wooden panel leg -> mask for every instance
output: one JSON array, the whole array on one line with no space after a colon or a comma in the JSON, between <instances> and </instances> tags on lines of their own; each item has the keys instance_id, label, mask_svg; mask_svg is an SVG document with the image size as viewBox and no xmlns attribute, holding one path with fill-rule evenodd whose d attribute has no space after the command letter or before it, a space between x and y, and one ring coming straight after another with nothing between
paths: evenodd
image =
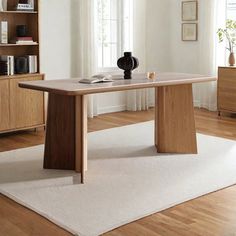
<instances>
[{"instance_id":1,"label":"wooden panel leg","mask_svg":"<svg viewBox=\"0 0 236 236\"><path fill-rule=\"evenodd\" d=\"M75 170L80 173L81 173L81 182L84 183L85 175L85 170L87 170L87 100L86 96L77 96L75 101L76 103L76 128L75 126L76 132L75 137L76 141L76 145L75 154L76 155L75 160Z\"/></svg>"},{"instance_id":2,"label":"wooden panel leg","mask_svg":"<svg viewBox=\"0 0 236 236\"><path fill-rule=\"evenodd\" d=\"M178 85L174 86L157 87L155 92L156 94L155 125L155 142L157 149L158 153L181 153L196 154L197 152L196 131L195 127L194 110L193 104L192 85Z\"/></svg>"},{"instance_id":3,"label":"wooden panel leg","mask_svg":"<svg viewBox=\"0 0 236 236\"><path fill-rule=\"evenodd\" d=\"M86 168L87 152L86 139L87 141L87 123L86 102L86 98L83 96L73 97L75 96L68 96L53 94L49 94L48 109L46 132L45 150L44 157L44 168L49 169L53 169L74 170L81 173L81 181L84 182L84 169Z\"/></svg>"}]
</instances>

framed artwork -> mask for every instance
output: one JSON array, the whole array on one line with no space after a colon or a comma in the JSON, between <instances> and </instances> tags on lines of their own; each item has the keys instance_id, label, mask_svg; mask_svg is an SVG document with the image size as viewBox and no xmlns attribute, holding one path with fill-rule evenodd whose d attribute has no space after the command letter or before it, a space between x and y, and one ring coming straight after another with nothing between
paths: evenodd
<instances>
[{"instance_id":1,"label":"framed artwork","mask_svg":"<svg viewBox=\"0 0 236 236\"><path fill-rule=\"evenodd\" d=\"M182 20L185 21L194 21L198 20L198 2L196 1L183 1L182 4Z\"/></svg>"},{"instance_id":2,"label":"framed artwork","mask_svg":"<svg viewBox=\"0 0 236 236\"><path fill-rule=\"evenodd\" d=\"M183 23L182 26L182 41L197 41L198 37L198 24L196 23Z\"/></svg>"}]
</instances>

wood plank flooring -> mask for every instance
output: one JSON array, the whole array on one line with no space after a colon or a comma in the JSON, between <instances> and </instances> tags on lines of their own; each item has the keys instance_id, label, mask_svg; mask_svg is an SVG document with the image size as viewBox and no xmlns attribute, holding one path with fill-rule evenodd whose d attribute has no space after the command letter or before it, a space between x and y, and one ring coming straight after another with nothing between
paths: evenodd
<instances>
[{"instance_id":1,"label":"wood plank flooring","mask_svg":"<svg viewBox=\"0 0 236 236\"><path fill-rule=\"evenodd\" d=\"M207 195L145 218L129 224L112 231L105 234L105 236L236 236L236 185L223 190ZM0 194L0 236L68 236L72 235L35 213L25 208ZM231 139L236 140L236 118L226 117L219 118L216 113L199 109L195 109L195 114L197 131L202 133ZM94 119L89 119L88 128L90 132L94 131L152 120L154 117L153 109L145 112L124 112L102 115ZM32 131L0 136L0 151L6 151L40 144L44 143L44 129L37 132Z\"/></svg>"}]
</instances>

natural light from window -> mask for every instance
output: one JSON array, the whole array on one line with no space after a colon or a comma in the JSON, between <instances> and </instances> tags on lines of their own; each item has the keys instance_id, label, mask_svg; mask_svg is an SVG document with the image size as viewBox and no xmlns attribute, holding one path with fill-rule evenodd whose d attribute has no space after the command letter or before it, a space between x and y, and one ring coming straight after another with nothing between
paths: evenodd
<instances>
[{"instance_id":1,"label":"natural light from window","mask_svg":"<svg viewBox=\"0 0 236 236\"><path fill-rule=\"evenodd\" d=\"M236 0L228 0L227 3L227 19L236 20Z\"/></svg>"},{"instance_id":2,"label":"natural light from window","mask_svg":"<svg viewBox=\"0 0 236 236\"><path fill-rule=\"evenodd\" d=\"M122 55L124 51L128 51L132 50L133 34L133 22L132 24L133 15L132 11L133 7L133 0L96 0L95 9L96 21L98 32L97 31L98 49L98 67L104 69L111 69L116 67L117 59Z\"/></svg>"}]
</instances>

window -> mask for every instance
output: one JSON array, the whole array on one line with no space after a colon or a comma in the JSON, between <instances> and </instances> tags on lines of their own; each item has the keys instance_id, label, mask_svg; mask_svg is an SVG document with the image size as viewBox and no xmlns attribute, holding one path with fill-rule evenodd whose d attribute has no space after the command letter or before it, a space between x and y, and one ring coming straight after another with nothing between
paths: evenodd
<instances>
[{"instance_id":1,"label":"window","mask_svg":"<svg viewBox=\"0 0 236 236\"><path fill-rule=\"evenodd\" d=\"M236 0L227 0L227 19L236 20Z\"/></svg>"},{"instance_id":2,"label":"window","mask_svg":"<svg viewBox=\"0 0 236 236\"><path fill-rule=\"evenodd\" d=\"M98 67L101 69L111 69L116 67L117 59L122 55L124 51L128 51L132 50L132 37L133 33L132 20L132 10L133 0L95 0L96 4L95 3L96 26L97 30L98 50Z\"/></svg>"}]
</instances>

